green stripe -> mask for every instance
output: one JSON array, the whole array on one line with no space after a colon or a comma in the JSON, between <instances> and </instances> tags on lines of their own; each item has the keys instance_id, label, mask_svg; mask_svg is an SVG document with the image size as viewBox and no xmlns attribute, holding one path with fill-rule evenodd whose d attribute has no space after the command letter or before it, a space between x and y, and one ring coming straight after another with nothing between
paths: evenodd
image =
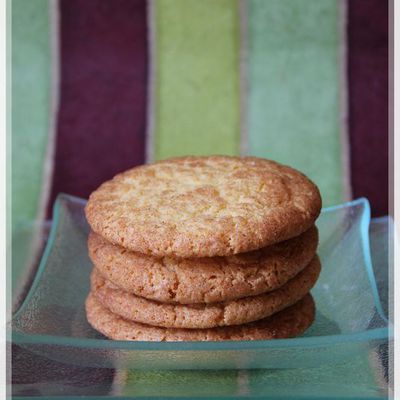
<instances>
[{"instance_id":1,"label":"green stripe","mask_svg":"<svg viewBox=\"0 0 400 400\"><path fill-rule=\"evenodd\" d=\"M154 44L155 82L154 158L158 159L186 154L203 155L220 153L234 155L239 153L239 77L238 54L239 26L237 2L230 0L176 0L172 2L167 0L154 1L156 43Z\"/></svg>"},{"instance_id":2,"label":"green stripe","mask_svg":"<svg viewBox=\"0 0 400 400\"><path fill-rule=\"evenodd\" d=\"M306 368L256 370L249 371L249 382L250 394L259 395L268 389L268 396L275 398L287 396L289 399L294 393L300 398L353 398L375 398L382 395L382 391L378 384L374 375L374 371L370 361L370 355L365 351L349 360L337 364L329 365L324 365L321 360L322 367ZM318 352L314 349L316 360L319 357Z\"/></svg>"},{"instance_id":3,"label":"green stripe","mask_svg":"<svg viewBox=\"0 0 400 400\"><path fill-rule=\"evenodd\" d=\"M10 3L12 16L11 25L12 38L11 47L11 88L12 92L11 105L11 140L12 154L11 158L12 228L13 241L12 256L12 288L15 295L16 285L22 283L28 262L35 231L32 226L32 222L37 218L43 183L43 169L48 137L49 123L51 71L49 4L47 0L14 0Z\"/></svg>"},{"instance_id":4,"label":"green stripe","mask_svg":"<svg viewBox=\"0 0 400 400\"><path fill-rule=\"evenodd\" d=\"M319 185L325 206L342 202L344 195L340 138L339 101L339 40L338 21L339 13L337 0L249 0L248 5L248 34L249 46L248 71L249 87L248 110L249 151L253 155L274 159L299 169L305 173Z\"/></svg>"},{"instance_id":5,"label":"green stripe","mask_svg":"<svg viewBox=\"0 0 400 400\"><path fill-rule=\"evenodd\" d=\"M19 224L34 220L37 214L41 192L44 160L46 149L49 125L49 116L50 74L51 62L50 58L49 7L47 0L12 0L12 7L12 167L12 214L13 232Z\"/></svg>"}]
</instances>

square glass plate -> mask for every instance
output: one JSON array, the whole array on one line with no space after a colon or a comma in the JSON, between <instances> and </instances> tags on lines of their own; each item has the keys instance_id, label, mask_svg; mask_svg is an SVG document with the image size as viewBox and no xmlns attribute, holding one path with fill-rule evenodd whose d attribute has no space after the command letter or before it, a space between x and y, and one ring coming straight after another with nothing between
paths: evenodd
<instances>
[{"instance_id":1,"label":"square glass plate","mask_svg":"<svg viewBox=\"0 0 400 400\"><path fill-rule=\"evenodd\" d=\"M388 340L388 322L380 303L370 256L368 230L370 219L370 209L367 199L361 199L338 206L324 209L317 222L320 234L319 254L322 264L322 271L317 284L312 291L317 307L316 321L302 337L265 341L185 342L134 342L109 340L91 328L85 319L84 302L89 290L89 277L92 266L87 254L86 242L89 229L84 214L85 201L66 195L60 195L55 203L51 233L35 278L27 297L12 320L12 336L13 342L31 351L56 361L90 367L146 369L231 369L315 367L339 362L377 348Z\"/></svg>"}]
</instances>

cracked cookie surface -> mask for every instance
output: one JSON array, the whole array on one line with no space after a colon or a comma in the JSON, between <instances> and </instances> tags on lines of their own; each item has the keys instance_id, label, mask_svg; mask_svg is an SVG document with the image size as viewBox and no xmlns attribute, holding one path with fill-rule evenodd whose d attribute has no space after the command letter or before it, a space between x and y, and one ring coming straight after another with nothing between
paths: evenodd
<instances>
[{"instance_id":1,"label":"cracked cookie surface","mask_svg":"<svg viewBox=\"0 0 400 400\"><path fill-rule=\"evenodd\" d=\"M145 299L123 291L108 282L94 269L91 276L91 291L100 303L109 310L125 319L150 325L171 328L212 328L221 326L240 325L265 318L294 304L306 295L317 281L321 268L318 257L315 257L307 267L282 287L271 292L257 296L247 297L231 301L219 303L189 305L175 304L167 304Z\"/></svg>"},{"instance_id":2,"label":"cracked cookie surface","mask_svg":"<svg viewBox=\"0 0 400 400\"><path fill-rule=\"evenodd\" d=\"M163 302L170 302L184 304L219 302L259 294L279 288L301 271L311 260L315 255L318 243L318 232L315 226L297 237L256 251L230 256L222 257L179 259L169 257L157 258L130 251L110 243L95 233L90 233L88 242L89 256L96 267L106 279L122 289L142 297Z\"/></svg>"},{"instance_id":3,"label":"cracked cookie surface","mask_svg":"<svg viewBox=\"0 0 400 400\"><path fill-rule=\"evenodd\" d=\"M159 257L170 256L186 258L224 256L251 251L297 236L312 227L321 210L321 198L318 188L303 174L291 168L269 160L253 157L210 156L206 157L180 157L134 168L119 174L92 193L85 208L86 216L92 230L111 242L130 250Z\"/></svg>"},{"instance_id":4,"label":"cracked cookie surface","mask_svg":"<svg viewBox=\"0 0 400 400\"><path fill-rule=\"evenodd\" d=\"M86 301L86 313L88 321L93 328L110 338L116 340L141 341L204 341L243 340L264 340L295 337L303 333L312 323L315 317L315 305L312 296L309 294L292 306L267 318L254 322L242 325L204 329L182 329L157 327L126 320L112 313L100 303L91 292Z\"/></svg>"}]
</instances>

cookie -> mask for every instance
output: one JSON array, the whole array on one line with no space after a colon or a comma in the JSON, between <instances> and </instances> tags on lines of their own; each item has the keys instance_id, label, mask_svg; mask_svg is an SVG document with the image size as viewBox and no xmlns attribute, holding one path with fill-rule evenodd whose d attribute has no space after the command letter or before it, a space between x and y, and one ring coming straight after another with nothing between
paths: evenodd
<instances>
[{"instance_id":1,"label":"cookie","mask_svg":"<svg viewBox=\"0 0 400 400\"><path fill-rule=\"evenodd\" d=\"M123 248L109 243L99 235L91 232L88 239L89 256L96 267L106 279L122 289L142 297L163 302L186 304L219 302L259 294L279 288L301 271L311 260L315 255L318 243L318 232L315 226L297 237L259 250L232 256L204 258L180 259L168 257L158 258L143 255L139 253L127 251Z\"/></svg>"},{"instance_id":2,"label":"cookie","mask_svg":"<svg viewBox=\"0 0 400 400\"><path fill-rule=\"evenodd\" d=\"M126 320L112 313L100 303L91 292L86 301L86 311L87 319L92 327L106 336L114 340L147 341L211 341L234 340L264 340L294 337L303 333L312 323L315 317L315 306L312 296L308 294L298 302L282 311L262 320L243 325L205 329L180 329L156 327Z\"/></svg>"},{"instance_id":3,"label":"cookie","mask_svg":"<svg viewBox=\"0 0 400 400\"><path fill-rule=\"evenodd\" d=\"M225 256L254 250L298 236L312 226L321 209L321 198L318 188L302 173L273 161L252 157L211 156L207 157L188 157L176 158L134 168L118 175L103 184L91 194L85 209L87 219L93 231L109 241L132 251L159 257L170 256L183 258Z\"/></svg>"},{"instance_id":4,"label":"cookie","mask_svg":"<svg viewBox=\"0 0 400 400\"><path fill-rule=\"evenodd\" d=\"M239 325L265 318L294 304L306 295L317 281L321 268L318 257L315 257L305 269L279 289L262 295L247 297L227 302L191 305L167 304L145 299L126 292L117 288L108 282L94 269L91 278L91 291L104 306L114 313L126 319L150 325L172 328L211 328L222 326Z\"/></svg>"}]
</instances>

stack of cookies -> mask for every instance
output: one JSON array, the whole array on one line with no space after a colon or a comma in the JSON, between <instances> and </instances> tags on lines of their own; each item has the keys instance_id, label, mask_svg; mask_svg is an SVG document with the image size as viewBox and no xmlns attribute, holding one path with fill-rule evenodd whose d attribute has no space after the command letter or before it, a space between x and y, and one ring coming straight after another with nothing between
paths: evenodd
<instances>
[{"instance_id":1,"label":"stack of cookies","mask_svg":"<svg viewBox=\"0 0 400 400\"><path fill-rule=\"evenodd\" d=\"M315 305L309 292L318 279L321 267L317 256L318 232L314 224L321 210L321 199L318 189L306 176L291 168L268 160L252 157L211 156L207 157L183 157L134 168L118 175L98 188L90 197L85 210L87 219L92 230L88 241L89 255L94 265L91 277L91 290L86 302L87 319L94 328L108 337L116 340L171 341L257 340L293 337L303 333L314 321Z\"/></svg>"}]
</instances>

